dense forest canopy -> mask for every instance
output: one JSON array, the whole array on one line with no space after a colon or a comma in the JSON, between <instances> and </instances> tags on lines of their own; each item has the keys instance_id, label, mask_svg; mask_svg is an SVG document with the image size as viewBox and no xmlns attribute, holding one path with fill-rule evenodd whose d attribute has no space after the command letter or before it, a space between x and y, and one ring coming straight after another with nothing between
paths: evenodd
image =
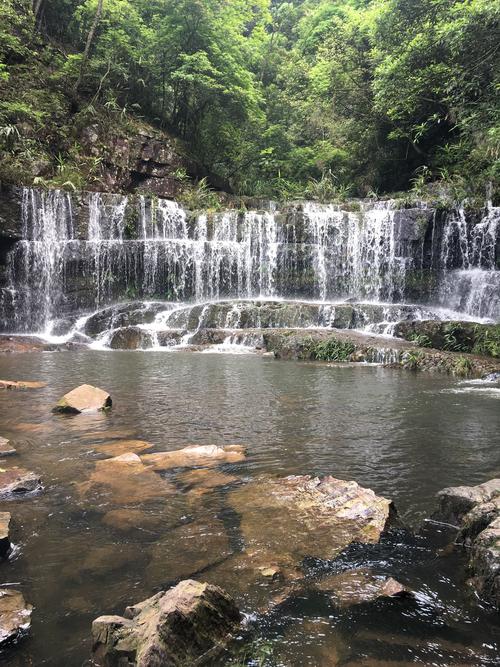
<instances>
[{"instance_id":1,"label":"dense forest canopy","mask_svg":"<svg viewBox=\"0 0 500 667\"><path fill-rule=\"evenodd\" d=\"M70 113L76 125L100 110L139 117L185 140L193 155L209 171L239 193L287 197L298 196L368 195L404 189L412 184L441 179L463 189L484 189L488 182L496 183L500 172L499 31L500 4L495 0L310 0L285 2L268 0L3 0L0 10L0 141L22 162L24 151L35 153L42 136L56 155L70 154L70 129L62 130ZM36 74L35 65L45 67L43 76Z\"/></svg>"}]
</instances>

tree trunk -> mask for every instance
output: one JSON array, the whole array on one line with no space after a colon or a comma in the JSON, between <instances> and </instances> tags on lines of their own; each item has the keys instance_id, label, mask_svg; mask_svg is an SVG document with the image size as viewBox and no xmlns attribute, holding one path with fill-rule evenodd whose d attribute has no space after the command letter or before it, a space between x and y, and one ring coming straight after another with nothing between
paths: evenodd
<instances>
[{"instance_id":1,"label":"tree trunk","mask_svg":"<svg viewBox=\"0 0 500 667\"><path fill-rule=\"evenodd\" d=\"M75 87L75 92L77 91L83 78L90 51L94 38L95 34L101 18L103 6L103 0L99 0L94 18L88 34L82 58L79 75Z\"/></svg>"}]
</instances>

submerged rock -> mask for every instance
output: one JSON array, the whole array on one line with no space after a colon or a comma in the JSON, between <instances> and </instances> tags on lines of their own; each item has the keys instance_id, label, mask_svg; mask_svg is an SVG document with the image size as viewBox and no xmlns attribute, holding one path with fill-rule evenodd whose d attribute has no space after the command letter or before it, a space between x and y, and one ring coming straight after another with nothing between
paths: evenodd
<instances>
[{"instance_id":1,"label":"submerged rock","mask_svg":"<svg viewBox=\"0 0 500 667\"><path fill-rule=\"evenodd\" d=\"M92 653L94 664L106 667L120 667L124 665L139 667L152 667L156 665L186 665L203 664L203 659L217 654L240 624L240 614L231 597L218 587L186 579L166 592L161 592L136 605L126 608L124 616L101 616L92 623Z\"/></svg>"},{"instance_id":2,"label":"submerged rock","mask_svg":"<svg viewBox=\"0 0 500 667\"><path fill-rule=\"evenodd\" d=\"M37 389L42 388L47 386L47 382L35 381L20 381L0 380L0 389L17 390Z\"/></svg>"},{"instance_id":3,"label":"submerged rock","mask_svg":"<svg viewBox=\"0 0 500 667\"><path fill-rule=\"evenodd\" d=\"M328 594L338 606L345 607L370 602L383 597L401 597L410 595L410 591L403 585L391 577L380 576L374 575L369 568L359 568L338 574L331 575L316 584L316 588Z\"/></svg>"},{"instance_id":4,"label":"submerged rock","mask_svg":"<svg viewBox=\"0 0 500 667\"><path fill-rule=\"evenodd\" d=\"M9 440L5 438L1 437L0 438L0 456L8 456L16 454L16 449L11 445Z\"/></svg>"},{"instance_id":5,"label":"submerged rock","mask_svg":"<svg viewBox=\"0 0 500 667\"><path fill-rule=\"evenodd\" d=\"M11 548L11 544L9 534L11 515L9 512L0 512L0 557L5 558L9 553Z\"/></svg>"},{"instance_id":6,"label":"submerged rock","mask_svg":"<svg viewBox=\"0 0 500 667\"><path fill-rule=\"evenodd\" d=\"M105 443L93 446L93 449L98 452L109 456L114 457L129 453L133 453L137 454L138 452L145 451L152 448L152 444L145 441L133 439L135 440L121 440L114 442Z\"/></svg>"},{"instance_id":7,"label":"submerged rock","mask_svg":"<svg viewBox=\"0 0 500 667\"><path fill-rule=\"evenodd\" d=\"M13 467L5 470L0 468L0 499L11 499L14 497L21 496L41 491L43 488L40 477L34 473L19 467Z\"/></svg>"},{"instance_id":8,"label":"submerged rock","mask_svg":"<svg viewBox=\"0 0 500 667\"><path fill-rule=\"evenodd\" d=\"M142 455L141 459L144 463L150 465L156 470L165 470L179 467L198 466L203 466L205 467L226 462L239 462L245 460L245 448L240 445L228 445L221 447L214 445L192 445L179 450Z\"/></svg>"},{"instance_id":9,"label":"submerged rock","mask_svg":"<svg viewBox=\"0 0 500 667\"><path fill-rule=\"evenodd\" d=\"M0 588L0 647L8 642L16 640L29 630L31 622L32 605L26 603L22 594L18 591L12 589Z\"/></svg>"},{"instance_id":10,"label":"submerged rock","mask_svg":"<svg viewBox=\"0 0 500 667\"><path fill-rule=\"evenodd\" d=\"M169 495L175 492L175 487L155 473L151 468L144 465L138 455L133 453L127 453L116 457L97 461L89 480L78 485L79 490L83 499L100 499L101 504L103 500L119 505L130 503L137 503Z\"/></svg>"},{"instance_id":11,"label":"submerged rock","mask_svg":"<svg viewBox=\"0 0 500 667\"><path fill-rule=\"evenodd\" d=\"M83 384L63 396L52 410L52 412L61 413L76 413L99 411L111 408L112 404L112 400L109 394L105 391L96 387L87 384Z\"/></svg>"},{"instance_id":12,"label":"submerged rock","mask_svg":"<svg viewBox=\"0 0 500 667\"><path fill-rule=\"evenodd\" d=\"M222 561L230 555L231 549L228 535L221 520L210 517L205 520L201 519L177 527L170 531L166 537L155 543L152 549L152 558L147 570L148 579L153 586L157 586L187 577L193 576Z\"/></svg>"},{"instance_id":13,"label":"submerged rock","mask_svg":"<svg viewBox=\"0 0 500 667\"><path fill-rule=\"evenodd\" d=\"M151 334L139 327L128 327L115 330L112 334L110 339L109 346L113 349L135 350L138 349L147 349L153 347L153 340Z\"/></svg>"},{"instance_id":14,"label":"submerged rock","mask_svg":"<svg viewBox=\"0 0 500 667\"><path fill-rule=\"evenodd\" d=\"M500 609L500 479L494 479L473 487L462 486L446 488L438 493L439 508L431 519L452 524L459 529L455 542L470 549L469 569L472 575L469 583L473 586L480 596Z\"/></svg>"}]
</instances>

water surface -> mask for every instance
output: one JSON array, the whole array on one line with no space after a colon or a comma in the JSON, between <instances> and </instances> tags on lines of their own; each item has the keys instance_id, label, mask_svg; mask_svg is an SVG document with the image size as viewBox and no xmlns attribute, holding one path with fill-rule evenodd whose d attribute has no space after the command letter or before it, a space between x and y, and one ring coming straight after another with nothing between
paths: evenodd
<instances>
[{"instance_id":1,"label":"water surface","mask_svg":"<svg viewBox=\"0 0 500 667\"><path fill-rule=\"evenodd\" d=\"M225 580L224 565L238 549L238 516L231 508L225 486L202 494L177 471L162 476L174 491L166 496L118 503L111 496L85 496L83 485L103 455L94 446L134 439L150 441L158 451L178 449L189 444L243 444L249 449L247 462L222 466L220 471L248 482L259 474L328 474L357 481L394 500L404 519L415 526L435 508L434 493L448 485L480 483L500 474L500 404L497 387L461 383L455 379L373 366L284 363L253 355L214 355L155 352L104 352L88 350L76 353L39 353L0 358L0 378L48 381L46 389L29 392L5 392L0 395L1 435L12 438L19 453L15 463L41 474L46 491L35 498L1 504L13 514L16 553L10 562L0 564L1 583L15 583L35 606L32 635L4 657L8 665L83 665L89 656L90 623L97 615L117 612L187 575L209 576L214 568L231 593L231 577ZM439 557L424 538L393 542L371 552L352 554L354 560L401 579L417 593L416 599L408 603L380 602L341 612L314 590L291 600L276 617L257 618L258 636L271 643L278 665L497 664L500 658L497 616L465 594L463 564L459 556ZM84 382L107 388L114 400L110 414L67 416L51 415L50 408L63 393ZM142 511L142 520L126 531L102 519L121 506ZM201 521L210 528L187 540L186 526L199 526ZM199 556L203 540L221 553ZM168 556L163 564L158 558L158 543ZM310 563L311 570L331 567L324 563ZM245 613L257 611L242 600Z\"/></svg>"}]
</instances>

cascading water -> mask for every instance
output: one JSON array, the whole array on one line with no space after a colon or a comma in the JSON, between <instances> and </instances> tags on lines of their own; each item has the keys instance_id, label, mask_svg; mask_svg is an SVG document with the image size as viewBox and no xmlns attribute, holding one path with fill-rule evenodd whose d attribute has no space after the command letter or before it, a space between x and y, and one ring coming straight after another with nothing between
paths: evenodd
<instances>
[{"instance_id":1,"label":"cascading water","mask_svg":"<svg viewBox=\"0 0 500 667\"><path fill-rule=\"evenodd\" d=\"M22 238L8 255L8 285L3 291L3 330L44 332L52 320L125 299L153 299L177 302L203 302L231 298L275 298L310 299L323 302L345 300L396 303L415 299L428 304L433 296L418 283L426 271L434 277L434 298L439 306L481 318L500 319L500 285L498 263L500 240L500 209L489 207L481 219L471 222L461 208L441 217L425 207L402 211L392 202L356 202L346 211L337 205L306 202L263 211L226 211L193 215L173 201L95 193L83 194L78 200L62 191L45 191L25 188L22 195ZM389 325L395 320L392 315L384 321Z\"/></svg>"}]
</instances>

